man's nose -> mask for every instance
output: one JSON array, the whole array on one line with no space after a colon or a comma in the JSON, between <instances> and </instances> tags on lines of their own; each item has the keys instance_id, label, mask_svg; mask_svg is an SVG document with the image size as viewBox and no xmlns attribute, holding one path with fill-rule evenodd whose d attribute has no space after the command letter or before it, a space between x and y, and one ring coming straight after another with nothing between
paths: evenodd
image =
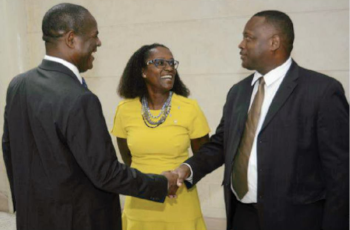
<instances>
[{"instance_id":1,"label":"man's nose","mask_svg":"<svg viewBox=\"0 0 350 230\"><path fill-rule=\"evenodd\" d=\"M238 48L243 49L245 45L245 43L244 39L239 43Z\"/></svg>"},{"instance_id":2,"label":"man's nose","mask_svg":"<svg viewBox=\"0 0 350 230\"><path fill-rule=\"evenodd\" d=\"M100 47L102 44L101 40L98 38L97 42L97 46Z\"/></svg>"}]
</instances>

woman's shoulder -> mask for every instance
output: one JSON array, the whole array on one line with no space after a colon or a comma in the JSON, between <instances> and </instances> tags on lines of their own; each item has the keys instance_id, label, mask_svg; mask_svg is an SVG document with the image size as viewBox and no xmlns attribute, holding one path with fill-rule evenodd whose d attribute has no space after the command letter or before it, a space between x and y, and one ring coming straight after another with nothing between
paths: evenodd
<instances>
[{"instance_id":1,"label":"woman's shoulder","mask_svg":"<svg viewBox=\"0 0 350 230\"><path fill-rule=\"evenodd\" d=\"M185 97L174 93L173 95L174 101L177 104L191 108L196 109L199 107L197 100Z\"/></svg>"},{"instance_id":2,"label":"woman's shoulder","mask_svg":"<svg viewBox=\"0 0 350 230\"><path fill-rule=\"evenodd\" d=\"M138 98L135 98L131 99L124 99L119 102L117 107L117 111L119 111L131 109L137 107L138 107L139 103L139 99Z\"/></svg>"},{"instance_id":3,"label":"woman's shoulder","mask_svg":"<svg viewBox=\"0 0 350 230\"><path fill-rule=\"evenodd\" d=\"M119 106L131 105L136 104L138 103L140 99L137 97L135 98L130 98L121 100L118 105Z\"/></svg>"}]
</instances>

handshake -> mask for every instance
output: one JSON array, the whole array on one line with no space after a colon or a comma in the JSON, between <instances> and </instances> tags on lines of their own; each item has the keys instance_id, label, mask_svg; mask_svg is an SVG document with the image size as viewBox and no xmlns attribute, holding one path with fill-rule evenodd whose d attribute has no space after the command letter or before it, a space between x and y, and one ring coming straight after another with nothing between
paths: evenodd
<instances>
[{"instance_id":1,"label":"handshake","mask_svg":"<svg viewBox=\"0 0 350 230\"><path fill-rule=\"evenodd\" d=\"M179 187L183 184L184 180L188 178L189 177L191 173L190 169L187 165L183 164L174 170L170 171L165 171L161 174L166 177L168 181L168 197L171 198L176 198L176 193Z\"/></svg>"}]
</instances>

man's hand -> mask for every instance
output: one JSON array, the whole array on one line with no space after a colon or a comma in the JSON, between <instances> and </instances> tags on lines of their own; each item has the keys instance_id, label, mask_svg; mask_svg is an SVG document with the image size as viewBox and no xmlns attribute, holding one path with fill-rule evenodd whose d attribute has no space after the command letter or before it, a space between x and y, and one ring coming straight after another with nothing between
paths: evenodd
<instances>
[{"instance_id":1,"label":"man's hand","mask_svg":"<svg viewBox=\"0 0 350 230\"><path fill-rule=\"evenodd\" d=\"M172 171L178 175L177 186L180 187L183 183L183 181L189 177L191 173L191 171L189 167L185 164L182 164L176 169Z\"/></svg>"},{"instance_id":2,"label":"man's hand","mask_svg":"<svg viewBox=\"0 0 350 230\"><path fill-rule=\"evenodd\" d=\"M163 174L162 175L166 177L168 181L168 197L171 198L176 198L176 193L178 188L177 184L178 180L178 174L177 174L172 171L165 171L161 173Z\"/></svg>"}]
</instances>

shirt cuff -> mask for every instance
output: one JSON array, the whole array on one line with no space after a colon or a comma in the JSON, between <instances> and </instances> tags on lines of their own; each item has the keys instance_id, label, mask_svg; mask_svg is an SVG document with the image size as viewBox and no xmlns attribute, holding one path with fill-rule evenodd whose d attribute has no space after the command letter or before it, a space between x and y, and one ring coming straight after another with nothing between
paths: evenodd
<instances>
[{"instance_id":1,"label":"shirt cuff","mask_svg":"<svg viewBox=\"0 0 350 230\"><path fill-rule=\"evenodd\" d=\"M188 166L190 170L190 172L191 172L189 177L185 179L187 181L192 184L193 184L193 171L190 165L186 163L183 163L183 164Z\"/></svg>"}]
</instances>

